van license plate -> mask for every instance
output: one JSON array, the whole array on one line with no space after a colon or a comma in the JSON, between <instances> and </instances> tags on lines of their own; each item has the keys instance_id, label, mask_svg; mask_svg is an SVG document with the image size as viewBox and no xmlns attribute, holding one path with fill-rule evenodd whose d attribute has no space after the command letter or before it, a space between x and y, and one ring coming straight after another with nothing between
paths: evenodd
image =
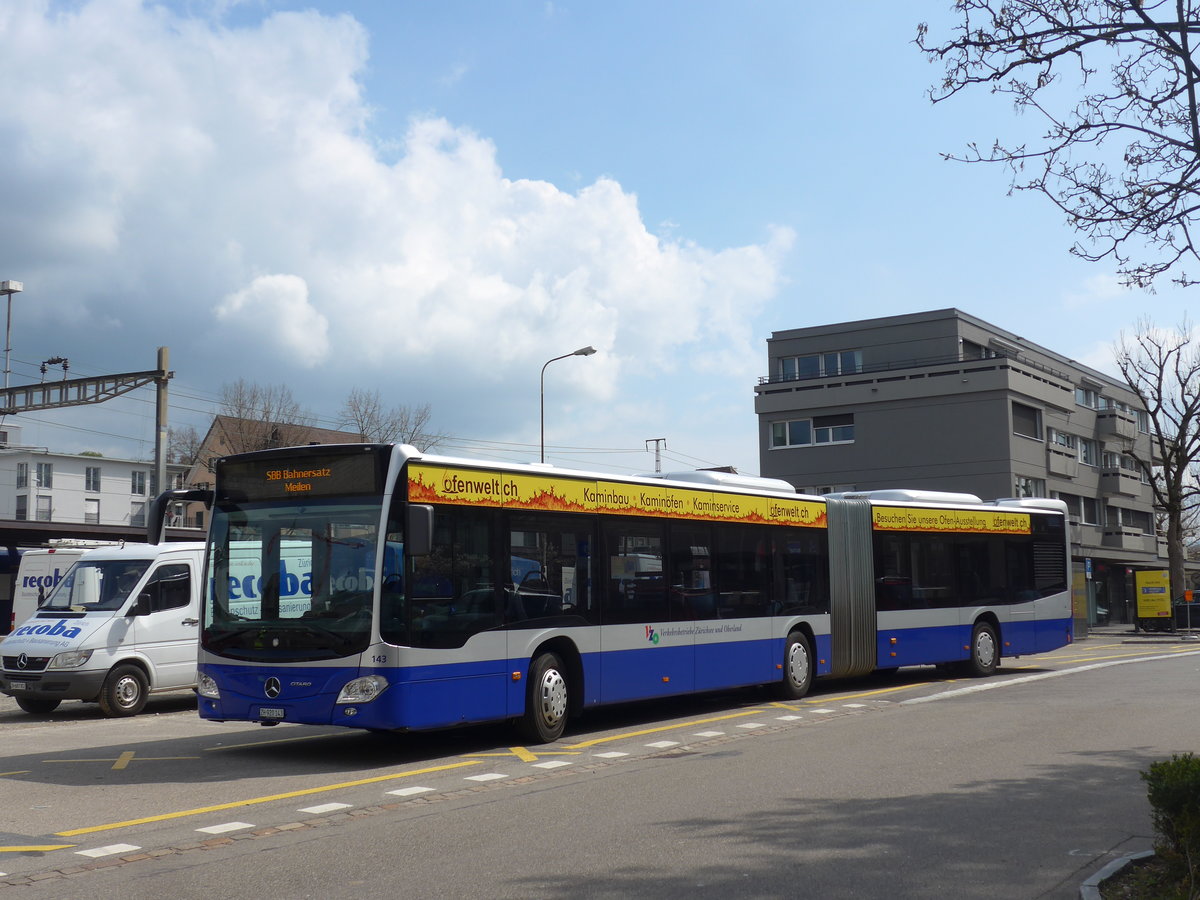
<instances>
[{"instance_id":1,"label":"van license plate","mask_svg":"<svg viewBox=\"0 0 1200 900\"><path fill-rule=\"evenodd\" d=\"M285 709L281 708L260 707L259 714L260 718L269 719L284 719L286 715Z\"/></svg>"},{"instance_id":2,"label":"van license plate","mask_svg":"<svg viewBox=\"0 0 1200 900\"><path fill-rule=\"evenodd\" d=\"M27 683L23 682L13 681L9 683L9 690L27 690Z\"/></svg>"}]
</instances>

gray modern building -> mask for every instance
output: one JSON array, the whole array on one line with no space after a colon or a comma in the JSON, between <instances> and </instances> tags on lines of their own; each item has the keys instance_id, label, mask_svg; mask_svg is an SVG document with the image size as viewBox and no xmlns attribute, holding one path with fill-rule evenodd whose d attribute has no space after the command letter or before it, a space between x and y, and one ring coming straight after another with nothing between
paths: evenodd
<instances>
[{"instance_id":1,"label":"gray modern building","mask_svg":"<svg viewBox=\"0 0 1200 900\"><path fill-rule=\"evenodd\" d=\"M1070 509L1078 618L1131 622L1135 616L1134 570L1166 568L1165 547L1157 538L1150 485L1131 454L1150 459L1149 419L1136 394L1124 383L954 308L774 332L768 343L768 372L756 389L762 475L785 479L806 493L899 487L972 493L986 499L1023 496L1060 498Z\"/></svg>"}]
</instances>

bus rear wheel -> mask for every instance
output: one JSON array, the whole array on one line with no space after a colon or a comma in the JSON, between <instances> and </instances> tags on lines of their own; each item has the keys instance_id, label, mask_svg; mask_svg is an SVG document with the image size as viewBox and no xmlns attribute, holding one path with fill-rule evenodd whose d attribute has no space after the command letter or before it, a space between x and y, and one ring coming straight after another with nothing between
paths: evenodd
<instances>
[{"instance_id":1,"label":"bus rear wheel","mask_svg":"<svg viewBox=\"0 0 1200 900\"><path fill-rule=\"evenodd\" d=\"M977 622L973 629L970 646L970 657L963 665L962 672L970 677L987 677L993 675L999 666L1000 652L998 637L995 627L987 622Z\"/></svg>"},{"instance_id":2,"label":"bus rear wheel","mask_svg":"<svg viewBox=\"0 0 1200 900\"><path fill-rule=\"evenodd\" d=\"M778 687L778 694L785 699L801 699L807 694L812 684L814 667L811 647L806 636L798 631L789 635L784 649L783 678Z\"/></svg>"},{"instance_id":3,"label":"bus rear wheel","mask_svg":"<svg viewBox=\"0 0 1200 900\"><path fill-rule=\"evenodd\" d=\"M522 737L532 743L547 743L557 740L564 732L568 714L569 694L566 672L562 661L556 653L544 653L535 658L529 670L525 713L518 722L518 730Z\"/></svg>"}]
</instances>

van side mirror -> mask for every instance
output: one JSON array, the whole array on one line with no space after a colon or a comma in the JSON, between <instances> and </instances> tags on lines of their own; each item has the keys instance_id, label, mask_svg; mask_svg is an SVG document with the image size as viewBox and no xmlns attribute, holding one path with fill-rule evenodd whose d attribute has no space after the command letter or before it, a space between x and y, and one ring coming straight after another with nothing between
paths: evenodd
<instances>
[{"instance_id":1,"label":"van side mirror","mask_svg":"<svg viewBox=\"0 0 1200 900\"><path fill-rule=\"evenodd\" d=\"M149 591L143 591L138 595L134 604L127 615L137 617L149 615L151 611L151 595Z\"/></svg>"},{"instance_id":2,"label":"van side mirror","mask_svg":"<svg viewBox=\"0 0 1200 900\"><path fill-rule=\"evenodd\" d=\"M420 504L409 504L407 508L407 515L405 539L405 549L410 556L422 556L429 555L432 549L434 522L434 511L432 505Z\"/></svg>"}]
</instances>

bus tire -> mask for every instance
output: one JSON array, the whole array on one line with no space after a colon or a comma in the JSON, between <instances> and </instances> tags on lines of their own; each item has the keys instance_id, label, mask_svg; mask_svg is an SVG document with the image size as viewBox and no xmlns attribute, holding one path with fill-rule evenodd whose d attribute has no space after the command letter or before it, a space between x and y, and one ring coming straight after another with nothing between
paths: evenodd
<instances>
[{"instance_id":1,"label":"bus tire","mask_svg":"<svg viewBox=\"0 0 1200 900\"><path fill-rule=\"evenodd\" d=\"M107 717L128 717L140 713L145 706L148 694L148 681L143 671L137 666L130 664L123 664L113 668L106 678L99 694L98 701L103 714Z\"/></svg>"},{"instance_id":2,"label":"bus tire","mask_svg":"<svg viewBox=\"0 0 1200 900\"><path fill-rule=\"evenodd\" d=\"M789 635L784 647L783 676L782 680L778 685L778 693L784 699L800 699L807 695L813 681L814 665L811 646L806 636L799 632L794 632Z\"/></svg>"},{"instance_id":3,"label":"bus tire","mask_svg":"<svg viewBox=\"0 0 1200 900\"><path fill-rule=\"evenodd\" d=\"M528 681L525 712L518 722L518 730L522 737L531 743L548 743L557 740L564 732L569 710L569 689L565 667L557 654L549 652L536 657L530 667Z\"/></svg>"},{"instance_id":4,"label":"bus tire","mask_svg":"<svg viewBox=\"0 0 1200 900\"><path fill-rule=\"evenodd\" d=\"M44 715L49 714L58 708L61 702L59 699L52 699L22 696L15 697L16 702L21 709L27 713L35 715Z\"/></svg>"},{"instance_id":5,"label":"bus tire","mask_svg":"<svg viewBox=\"0 0 1200 900\"><path fill-rule=\"evenodd\" d=\"M963 665L963 673L970 677L987 677L993 675L999 666L1000 648L996 629L990 622L980 621L975 624L971 637L969 658Z\"/></svg>"}]
</instances>

